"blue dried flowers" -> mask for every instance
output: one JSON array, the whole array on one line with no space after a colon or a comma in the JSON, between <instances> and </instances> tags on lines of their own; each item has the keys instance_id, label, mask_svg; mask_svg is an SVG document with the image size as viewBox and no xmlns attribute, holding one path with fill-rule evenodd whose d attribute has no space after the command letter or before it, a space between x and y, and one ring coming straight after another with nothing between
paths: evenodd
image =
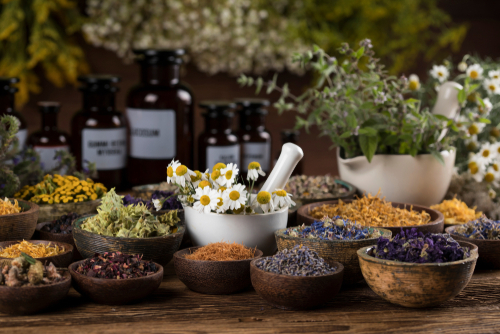
<instances>
[{"instance_id":1,"label":"blue dried flowers","mask_svg":"<svg viewBox=\"0 0 500 334\"><path fill-rule=\"evenodd\" d=\"M326 217L320 221L316 221L309 226L304 225L290 228L284 231L284 234L293 237L326 240L360 240L380 237L380 233L378 229L374 229L368 228L344 218L337 216L332 219Z\"/></svg>"},{"instance_id":2,"label":"blue dried flowers","mask_svg":"<svg viewBox=\"0 0 500 334\"><path fill-rule=\"evenodd\" d=\"M152 201L156 199L163 199L168 198L163 204L161 210L167 210L182 209L182 204L178 200L176 196L171 196L175 194L172 192L156 190L152 195L150 200L146 200L139 198L135 198L129 194L123 197L123 204L126 206L132 205L136 205L141 203L145 204L148 210L152 210L156 211L156 210Z\"/></svg>"},{"instance_id":3,"label":"blue dried flowers","mask_svg":"<svg viewBox=\"0 0 500 334\"><path fill-rule=\"evenodd\" d=\"M472 239L495 240L500 240L500 221L494 221L489 219L484 215L478 219L474 220L462 225L455 227L454 234L460 235Z\"/></svg>"},{"instance_id":4,"label":"blue dried flowers","mask_svg":"<svg viewBox=\"0 0 500 334\"><path fill-rule=\"evenodd\" d=\"M273 256L264 258L256 263L257 268L273 273L294 276L319 276L333 273L338 269L335 267L331 267L315 252L309 249L308 247L296 245L292 250L284 249Z\"/></svg>"},{"instance_id":5,"label":"blue dried flowers","mask_svg":"<svg viewBox=\"0 0 500 334\"><path fill-rule=\"evenodd\" d=\"M466 247L462 247L448 234L437 234L417 232L416 227L410 230L402 231L393 238L389 239L384 237L380 237L377 242L376 248L374 249L373 256L377 258L402 262L417 263L439 263L450 262L465 259L470 256L470 250Z\"/></svg>"}]
</instances>

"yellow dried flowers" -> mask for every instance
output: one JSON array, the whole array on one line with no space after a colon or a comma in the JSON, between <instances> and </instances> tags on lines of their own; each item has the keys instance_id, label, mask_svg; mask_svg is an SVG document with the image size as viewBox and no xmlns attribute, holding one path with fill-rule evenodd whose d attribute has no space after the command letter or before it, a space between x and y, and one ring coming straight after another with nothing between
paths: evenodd
<instances>
[{"instance_id":1,"label":"yellow dried flowers","mask_svg":"<svg viewBox=\"0 0 500 334\"><path fill-rule=\"evenodd\" d=\"M23 241L12 245L2 249L0 247L0 257L7 258L16 258L20 256L22 252L34 258L40 258L58 255L63 253L66 251L64 247L61 247L55 244L53 245L50 243L46 244L42 243L37 244L24 240Z\"/></svg>"},{"instance_id":2,"label":"yellow dried flowers","mask_svg":"<svg viewBox=\"0 0 500 334\"><path fill-rule=\"evenodd\" d=\"M482 212L475 212L476 207L470 208L467 205L467 204L455 198L451 200L444 200L439 204L431 206L431 209L439 211L444 215L445 219L445 224L450 225L459 224L463 224L481 217Z\"/></svg>"},{"instance_id":3,"label":"yellow dried flowers","mask_svg":"<svg viewBox=\"0 0 500 334\"><path fill-rule=\"evenodd\" d=\"M81 180L74 176L62 176L57 174L55 175L46 175L43 181L33 186L25 186L13 197L24 199L39 204L74 203L95 200L102 197L107 191L106 187L100 183L94 183L94 181L89 178L85 180Z\"/></svg>"},{"instance_id":4,"label":"yellow dried flowers","mask_svg":"<svg viewBox=\"0 0 500 334\"><path fill-rule=\"evenodd\" d=\"M7 198L6 197L3 201L0 197L0 215L5 215L10 214L17 213L21 212L21 209L19 205L17 200L14 200L14 203L11 203L9 199Z\"/></svg>"}]
</instances>

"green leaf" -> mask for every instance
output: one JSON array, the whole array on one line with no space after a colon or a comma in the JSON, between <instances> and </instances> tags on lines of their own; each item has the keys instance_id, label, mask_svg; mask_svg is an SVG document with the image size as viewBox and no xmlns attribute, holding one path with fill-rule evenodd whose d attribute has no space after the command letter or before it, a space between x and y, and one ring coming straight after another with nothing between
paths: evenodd
<instances>
[{"instance_id":1,"label":"green leaf","mask_svg":"<svg viewBox=\"0 0 500 334\"><path fill-rule=\"evenodd\" d=\"M437 150L432 150L431 153L433 157L435 157L444 167L445 163L444 160L440 152L436 151Z\"/></svg>"},{"instance_id":2,"label":"green leaf","mask_svg":"<svg viewBox=\"0 0 500 334\"><path fill-rule=\"evenodd\" d=\"M347 115L346 120L348 126L353 129L357 127L357 122L356 118L354 114L351 113Z\"/></svg>"},{"instance_id":3,"label":"green leaf","mask_svg":"<svg viewBox=\"0 0 500 334\"><path fill-rule=\"evenodd\" d=\"M438 119L442 121L449 121L449 118L443 115L435 114L433 116Z\"/></svg>"},{"instance_id":4,"label":"green leaf","mask_svg":"<svg viewBox=\"0 0 500 334\"><path fill-rule=\"evenodd\" d=\"M365 51L364 47L360 47L357 51L355 55L357 59L360 59L364 54L364 49Z\"/></svg>"},{"instance_id":5,"label":"green leaf","mask_svg":"<svg viewBox=\"0 0 500 334\"><path fill-rule=\"evenodd\" d=\"M262 78L260 76L256 81L256 90L255 94L259 94L263 86L263 82L264 83Z\"/></svg>"},{"instance_id":6,"label":"green leaf","mask_svg":"<svg viewBox=\"0 0 500 334\"><path fill-rule=\"evenodd\" d=\"M457 96L460 103L461 104L462 104L466 101L467 95L466 97L466 93L464 89L460 89L462 90L459 90L458 95L459 96Z\"/></svg>"},{"instance_id":7,"label":"green leaf","mask_svg":"<svg viewBox=\"0 0 500 334\"><path fill-rule=\"evenodd\" d=\"M32 257L23 252L21 252L21 255L25 258L27 262L33 265L36 264L36 260Z\"/></svg>"},{"instance_id":8,"label":"green leaf","mask_svg":"<svg viewBox=\"0 0 500 334\"><path fill-rule=\"evenodd\" d=\"M377 130L371 127L363 127L365 128L360 128L358 132L360 135L375 136L377 135Z\"/></svg>"},{"instance_id":9,"label":"green leaf","mask_svg":"<svg viewBox=\"0 0 500 334\"><path fill-rule=\"evenodd\" d=\"M374 136L370 136L363 135L359 136L359 141L362 152L370 163L377 149L378 143L378 137Z\"/></svg>"},{"instance_id":10,"label":"green leaf","mask_svg":"<svg viewBox=\"0 0 500 334\"><path fill-rule=\"evenodd\" d=\"M478 121L485 124L491 124L491 121L489 119L483 118L479 118L479 119Z\"/></svg>"},{"instance_id":11,"label":"green leaf","mask_svg":"<svg viewBox=\"0 0 500 334\"><path fill-rule=\"evenodd\" d=\"M340 138L344 139L350 137L351 135L351 131L346 131L340 135Z\"/></svg>"}]
</instances>

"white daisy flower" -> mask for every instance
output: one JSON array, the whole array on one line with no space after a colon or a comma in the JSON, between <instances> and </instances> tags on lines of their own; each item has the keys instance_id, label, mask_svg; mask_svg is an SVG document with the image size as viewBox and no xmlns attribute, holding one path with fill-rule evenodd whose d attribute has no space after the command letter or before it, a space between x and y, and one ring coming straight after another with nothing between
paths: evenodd
<instances>
[{"instance_id":1,"label":"white daisy flower","mask_svg":"<svg viewBox=\"0 0 500 334\"><path fill-rule=\"evenodd\" d=\"M247 195L247 192L244 185L240 184L236 184L232 188L224 190L224 195L223 199L226 204L228 209L234 210L239 209L245 204Z\"/></svg>"},{"instance_id":2,"label":"white daisy flower","mask_svg":"<svg viewBox=\"0 0 500 334\"><path fill-rule=\"evenodd\" d=\"M500 176L499 172L495 171L493 167L489 167L484 175L483 180L487 183L493 185L494 187L498 187L499 185L499 180Z\"/></svg>"},{"instance_id":3,"label":"white daisy flower","mask_svg":"<svg viewBox=\"0 0 500 334\"><path fill-rule=\"evenodd\" d=\"M210 176L209 169L208 169L203 173L202 174L202 180L210 181L208 180L210 180Z\"/></svg>"},{"instance_id":4,"label":"white daisy flower","mask_svg":"<svg viewBox=\"0 0 500 334\"><path fill-rule=\"evenodd\" d=\"M419 89L420 89L420 84L419 77L415 74L411 74L409 77L408 88L411 90L415 91Z\"/></svg>"},{"instance_id":5,"label":"white daisy flower","mask_svg":"<svg viewBox=\"0 0 500 334\"><path fill-rule=\"evenodd\" d=\"M224 194L225 189L221 189L217 190L217 195L216 212L219 213L225 213L227 210L227 206L225 202L223 196L224 198L223 192ZM225 187L220 187L223 188Z\"/></svg>"},{"instance_id":6,"label":"white daisy flower","mask_svg":"<svg viewBox=\"0 0 500 334\"><path fill-rule=\"evenodd\" d=\"M248 169L247 180L257 181L256 180L258 179L258 175L265 176L266 174L262 169L260 163L256 162L252 162L248 165Z\"/></svg>"},{"instance_id":7,"label":"white daisy flower","mask_svg":"<svg viewBox=\"0 0 500 334\"><path fill-rule=\"evenodd\" d=\"M466 75L470 77L472 79L477 80L482 78L483 70L483 68L478 64L474 64L470 66L469 66L466 71Z\"/></svg>"},{"instance_id":8,"label":"white daisy flower","mask_svg":"<svg viewBox=\"0 0 500 334\"><path fill-rule=\"evenodd\" d=\"M490 100L489 98L486 98L482 100L484 105L484 108L478 100L478 102L477 104L479 112L483 118L489 114L493 107L493 105Z\"/></svg>"},{"instance_id":9,"label":"white daisy flower","mask_svg":"<svg viewBox=\"0 0 500 334\"><path fill-rule=\"evenodd\" d=\"M442 82L446 81L449 75L449 72L447 68L443 65L433 65L432 69L431 69L430 73L433 78L438 79L438 81L442 83Z\"/></svg>"},{"instance_id":10,"label":"white daisy flower","mask_svg":"<svg viewBox=\"0 0 500 334\"><path fill-rule=\"evenodd\" d=\"M195 174L190 176L190 180L194 188L198 187L199 183L201 182L203 178L203 174L200 171L196 170L192 172L196 173Z\"/></svg>"},{"instance_id":11,"label":"white daisy flower","mask_svg":"<svg viewBox=\"0 0 500 334\"><path fill-rule=\"evenodd\" d=\"M488 93L489 95L498 94L496 95L500 94L500 80L489 79L485 79L483 83L484 90L485 89Z\"/></svg>"},{"instance_id":12,"label":"white daisy flower","mask_svg":"<svg viewBox=\"0 0 500 334\"><path fill-rule=\"evenodd\" d=\"M223 162L218 162L220 163L217 163L213 166L212 171L219 170L220 170L227 167L226 164L222 163Z\"/></svg>"},{"instance_id":13,"label":"white daisy flower","mask_svg":"<svg viewBox=\"0 0 500 334\"><path fill-rule=\"evenodd\" d=\"M181 166L180 162L173 159L171 163L167 166L167 183L170 183L175 182L176 178L176 176L175 172L177 168L177 167Z\"/></svg>"},{"instance_id":14,"label":"white daisy flower","mask_svg":"<svg viewBox=\"0 0 500 334\"><path fill-rule=\"evenodd\" d=\"M153 199L153 201L152 201L156 210L156 211L160 211L163 205L159 199Z\"/></svg>"},{"instance_id":15,"label":"white daisy flower","mask_svg":"<svg viewBox=\"0 0 500 334\"><path fill-rule=\"evenodd\" d=\"M212 189L212 185L209 181L205 180L203 180L198 184L198 188L205 189L203 188L209 187L207 188Z\"/></svg>"},{"instance_id":16,"label":"white daisy flower","mask_svg":"<svg viewBox=\"0 0 500 334\"><path fill-rule=\"evenodd\" d=\"M479 143L477 137L477 135L474 135L464 140L467 150L471 152L477 150L479 147Z\"/></svg>"},{"instance_id":17,"label":"white daisy flower","mask_svg":"<svg viewBox=\"0 0 500 334\"><path fill-rule=\"evenodd\" d=\"M471 136L476 135L482 132L486 125L485 123L478 122L474 122L468 126L468 134Z\"/></svg>"},{"instance_id":18,"label":"white daisy flower","mask_svg":"<svg viewBox=\"0 0 500 334\"><path fill-rule=\"evenodd\" d=\"M478 165L484 168L484 167L489 165L497 155L497 152L494 151L494 149L490 143L484 143L481 147L479 152L476 154L477 160Z\"/></svg>"},{"instance_id":19,"label":"white daisy flower","mask_svg":"<svg viewBox=\"0 0 500 334\"><path fill-rule=\"evenodd\" d=\"M200 188L196 188L196 194L192 196L196 201L193 206L195 210L201 213L210 213L211 211L216 209L217 205L217 192L214 190L206 187L202 189Z\"/></svg>"},{"instance_id":20,"label":"white daisy flower","mask_svg":"<svg viewBox=\"0 0 500 334\"><path fill-rule=\"evenodd\" d=\"M483 179L485 172L484 166L482 166L478 160L477 156L474 156L473 158L469 160L468 165L468 171L471 175L477 182L481 182Z\"/></svg>"},{"instance_id":21,"label":"white daisy flower","mask_svg":"<svg viewBox=\"0 0 500 334\"><path fill-rule=\"evenodd\" d=\"M495 143L491 145L491 150L493 151L497 158L498 157L500 156L500 142L495 142Z\"/></svg>"},{"instance_id":22,"label":"white daisy flower","mask_svg":"<svg viewBox=\"0 0 500 334\"><path fill-rule=\"evenodd\" d=\"M195 175L197 174L190 170L184 165L179 165L175 170L175 182L179 185L184 188L186 184L186 181L191 181L191 176L197 176Z\"/></svg>"},{"instance_id":23,"label":"white daisy flower","mask_svg":"<svg viewBox=\"0 0 500 334\"><path fill-rule=\"evenodd\" d=\"M214 187L218 187L219 185L224 183L222 179L221 169L214 169L210 175L210 180L213 184Z\"/></svg>"},{"instance_id":24,"label":"white daisy flower","mask_svg":"<svg viewBox=\"0 0 500 334\"><path fill-rule=\"evenodd\" d=\"M274 211L274 205L272 199L272 197L270 193L266 191L261 191L257 194L256 199L256 206L261 208L263 211L265 213Z\"/></svg>"},{"instance_id":25,"label":"white daisy flower","mask_svg":"<svg viewBox=\"0 0 500 334\"><path fill-rule=\"evenodd\" d=\"M493 71L489 71L488 75L491 79L498 80L500 79L500 70L491 70Z\"/></svg>"},{"instance_id":26,"label":"white daisy flower","mask_svg":"<svg viewBox=\"0 0 500 334\"><path fill-rule=\"evenodd\" d=\"M239 171L236 164L230 163L229 163L226 168L224 168L220 170L221 176L217 181L221 186L231 187L232 185L235 181Z\"/></svg>"},{"instance_id":27,"label":"white daisy flower","mask_svg":"<svg viewBox=\"0 0 500 334\"><path fill-rule=\"evenodd\" d=\"M273 200L273 204L275 208L275 209L287 207L295 206L296 204L291 198L292 195L286 192L285 190L281 189L276 189L272 194Z\"/></svg>"},{"instance_id":28,"label":"white daisy flower","mask_svg":"<svg viewBox=\"0 0 500 334\"><path fill-rule=\"evenodd\" d=\"M467 63L462 61L462 62L459 63L457 67L459 71L464 72L466 71L468 67Z\"/></svg>"},{"instance_id":29,"label":"white daisy flower","mask_svg":"<svg viewBox=\"0 0 500 334\"><path fill-rule=\"evenodd\" d=\"M470 122L467 116L463 115L460 115L456 123L457 128L460 130L467 132L467 129ZM464 112L468 113L468 109Z\"/></svg>"}]
</instances>

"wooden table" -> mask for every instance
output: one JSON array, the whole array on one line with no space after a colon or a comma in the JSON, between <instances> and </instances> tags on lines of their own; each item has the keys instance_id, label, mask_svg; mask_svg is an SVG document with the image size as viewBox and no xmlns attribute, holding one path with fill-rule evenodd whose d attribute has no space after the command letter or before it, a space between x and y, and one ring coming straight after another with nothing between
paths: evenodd
<instances>
[{"instance_id":1,"label":"wooden table","mask_svg":"<svg viewBox=\"0 0 500 334\"><path fill-rule=\"evenodd\" d=\"M0 332L5 333L184 333L233 333L237 332L254 333L291 333L314 332L365 333L411 333L415 332L436 333L500 333L500 271L484 271L476 273L469 284L460 295L437 308L427 309L409 309L390 304L374 294L364 282L350 289L343 291L324 308L300 312L285 311L270 307L252 290L226 296L203 295L188 290L175 276L171 263L166 268L166 275L160 288L151 296L139 303L123 306L108 306L95 304L85 299L72 289L66 299L52 310L32 316L13 317L0 314Z\"/></svg>"}]
</instances>

